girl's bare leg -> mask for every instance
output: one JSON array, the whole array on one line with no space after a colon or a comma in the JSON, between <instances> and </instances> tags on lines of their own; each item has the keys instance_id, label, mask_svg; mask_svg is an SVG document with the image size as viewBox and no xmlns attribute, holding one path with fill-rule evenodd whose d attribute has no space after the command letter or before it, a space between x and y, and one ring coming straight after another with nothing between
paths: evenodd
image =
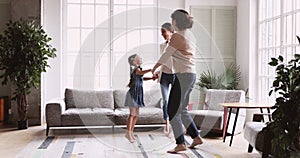
<instances>
[{"instance_id":1,"label":"girl's bare leg","mask_svg":"<svg viewBox=\"0 0 300 158\"><path fill-rule=\"evenodd\" d=\"M139 114L139 108L133 108L132 111L133 109L132 114L134 114L133 119L133 121L131 129L131 134L133 139L136 140L136 139L133 132L134 130L135 125L137 121Z\"/></svg>"},{"instance_id":2,"label":"girl's bare leg","mask_svg":"<svg viewBox=\"0 0 300 158\"><path fill-rule=\"evenodd\" d=\"M125 137L129 140L129 142L133 143L134 141L134 139L133 139L131 134L133 121L134 116L130 114L128 117L127 122L127 129Z\"/></svg>"},{"instance_id":3,"label":"girl's bare leg","mask_svg":"<svg viewBox=\"0 0 300 158\"><path fill-rule=\"evenodd\" d=\"M164 133L167 134L169 134L169 120L166 120L165 123Z\"/></svg>"}]
</instances>

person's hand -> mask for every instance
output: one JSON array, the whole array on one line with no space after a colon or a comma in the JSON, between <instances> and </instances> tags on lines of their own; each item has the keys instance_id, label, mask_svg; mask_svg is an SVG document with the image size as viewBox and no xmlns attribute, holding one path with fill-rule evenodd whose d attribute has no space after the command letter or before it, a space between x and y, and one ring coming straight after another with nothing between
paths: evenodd
<instances>
[{"instance_id":1,"label":"person's hand","mask_svg":"<svg viewBox=\"0 0 300 158\"><path fill-rule=\"evenodd\" d=\"M155 69L153 69L155 68L151 69L152 74L154 75L155 73Z\"/></svg>"},{"instance_id":2,"label":"person's hand","mask_svg":"<svg viewBox=\"0 0 300 158\"><path fill-rule=\"evenodd\" d=\"M153 80L156 80L158 78L158 74L156 73L154 73L152 77Z\"/></svg>"}]
</instances>

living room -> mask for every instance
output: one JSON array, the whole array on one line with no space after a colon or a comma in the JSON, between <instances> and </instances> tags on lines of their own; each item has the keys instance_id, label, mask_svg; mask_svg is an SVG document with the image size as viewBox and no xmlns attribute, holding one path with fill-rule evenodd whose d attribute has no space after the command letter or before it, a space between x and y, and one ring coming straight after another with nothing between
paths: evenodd
<instances>
[{"instance_id":1,"label":"living room","mask_svg":"<svg viewBox=\"0 0 300 158\"><path fill-rule=\"evenodd\" d=\"M0 127L1 135L0 151L7 157L191 157L262 157L262 151L257 151L256 146L252 152L248 152L248 146L257 140L248 140L244 134L250 129L248 122L253 122L254 114L261 113L260 109L268 109L277 102L278 93L274 80L277 75L274 67L280 64L281 59L279 55L283 57L285 63L297 57L297 53L300 49L297 37L299 31L300 11L300 2L296 0L200 0L67 0L63 1L57 0L0 0L0 35L4 35L10 20L17 21L21 19L30 21L34 20L35 25L41 26L51 40L46 40L54 50L55 56L49 56L47 62L48 66L41 74L37 88L31 88L27 98L27 111L28 127L21 130L17 124L20 117L18 103L11 98L15 95L16 85L10 80L0 87L0 105L1 123ZM162 107L160 85L155 79L144 82L144 99L146 108L140 108L140 115L135 130L136 141L132 144L125 138L127 117L130 111L123 106L131 69L128 58L133 54L138 54L143 60L143 70L152 69L161 57L160 44L165 42L161 29L162 24L167 22L172 23L171 15L178 9L185 9L193 20L193 26L190 30L196 40L193 60L196 74L196 83L190 95L188 109L196 124L203 140L203 144L175 154L166 153L176 145L171 131L167 137L164 132L163 109L155 110L151 113L152 107ZM238 84L233 89L241 92L241 97L236 100L229 98L225 103L236 102L246 103L248 107L237 108L232 105L219 105L220 116L221 122L202 115L201 111L208 103L204 101L218 102L220 98L224 99L226 95L224 91L205 91L209 89L227 89L218 87L208 88L198 87L202 74L212 74L219 75L224 74L232 64L239 71ZM65 117L63 113L70 107L77 108L85 104L90 108L94 109L92 103L100 104L112 110L105 113L106 117ZM211 122L220 124L219 133L212 132ZM185 135L187 143L192 144L192 139ZM145 78L154 76L149 72L144 75ZM210 123L209 129L200 127ZM269 94L270 90L274 90L273 94ZM212 96L210 101L207 96ZM5 73L3 69L0 74ZM296 108L300 109L297 103ZM274 108L271 112L278 109Z\"/></svg>"}]
</instances>

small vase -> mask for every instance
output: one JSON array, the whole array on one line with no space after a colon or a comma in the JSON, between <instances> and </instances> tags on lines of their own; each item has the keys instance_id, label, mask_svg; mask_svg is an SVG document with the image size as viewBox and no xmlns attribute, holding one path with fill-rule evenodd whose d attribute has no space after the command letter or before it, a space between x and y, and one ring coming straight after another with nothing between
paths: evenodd
<instances>
[{"instance_id":1,"label":"small vase","mask_svg":"<svg viewBox=\"0 0 300 158\"><path fill-rule=\"evenodd\" d=\"M28 120L26 119L27 120L19 121L18 122L18 129L21 130L29 128L28 127Z\"/></svg>"}]
</instances>

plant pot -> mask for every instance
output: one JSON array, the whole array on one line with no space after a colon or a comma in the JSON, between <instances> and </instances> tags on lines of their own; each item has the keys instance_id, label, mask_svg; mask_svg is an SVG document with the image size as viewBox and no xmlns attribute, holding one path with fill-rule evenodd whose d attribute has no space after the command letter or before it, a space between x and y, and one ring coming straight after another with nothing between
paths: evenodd
<instances>
[{"instance_id":1,"label":"plant pot","mask_svg":"<svg viewBox=\"0 0 300 158\"><path fill-rule=\"evenodd\" d=\"M18 129L20 130L29 128L28 127L28 120L26 119L27 120L19 121L18 122Z\"/></svg>"}]
</instances>

